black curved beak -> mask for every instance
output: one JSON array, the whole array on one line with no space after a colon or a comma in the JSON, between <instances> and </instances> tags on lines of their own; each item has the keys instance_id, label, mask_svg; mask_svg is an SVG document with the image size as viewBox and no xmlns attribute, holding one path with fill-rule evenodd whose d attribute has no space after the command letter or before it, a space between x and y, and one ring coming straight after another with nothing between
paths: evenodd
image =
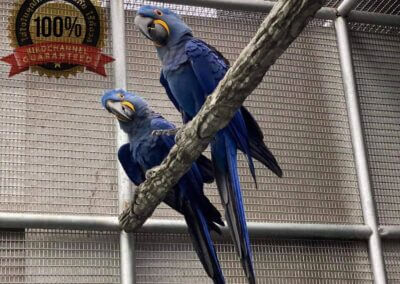
<instances>
[{"instance_id":1,"label":"black curved beak","mask_svg":"<svg viewBox=\"0 0 400 284\"><path fill-rule=\"evenodd\" d=\"M144 17L138 14L135 18L134 22L136 26L137 26L144 36L145 36L152 41L157 45L161 46L165 45L169 36L170 32L168 25L164 21L157 19L153 19L149 17Z\"/></svg>"},{"instance_id":2,"label":"black curved beak","mask_svg":"<svg viewBox=\"0 0 400 284\"><path fill-rule=\"evenodd\" d=\"M110 112L115 115L118 120L125 122L131 121L133 120L133 116L135 111L128 105L124 104L124 102L123 102L108 100L106 103L106 109Z\"/></svg>"}]
</instances>

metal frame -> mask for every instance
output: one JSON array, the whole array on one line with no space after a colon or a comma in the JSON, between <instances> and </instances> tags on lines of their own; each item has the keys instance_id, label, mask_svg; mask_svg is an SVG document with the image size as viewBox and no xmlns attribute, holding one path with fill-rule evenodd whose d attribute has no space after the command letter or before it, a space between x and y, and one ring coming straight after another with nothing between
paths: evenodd
<instances>
[{"instance_id":1,"label":"metal frame","mask_svg":"<svg viewBox=\"0 0 400 284\"><path fill-rule=\"evenodd\" d=\"M333 239L348 239L367 240L372 233L371 229L365 225L346 225L324 224L273 223L248 222L249 233L252 238L310 238ZM88 230L103 231L120 231L118 217L103 216L67 215L43 214L21 213L0 213L0 228L35 228L58 229ZM168 233L183 234L187 233L187 224L182 220L149 219L138 232L145 233L153 233L166 234ZM221 239L230 239L230 233L227 227L221 227L222 234Z\"/></svg>"},{"instance_id":2,"label":"metal frame","mask_svg":"<svg viewBox=\"0 0 400 284\"><path fill-rule=\"evenodd\" d=\"M114 0L110 2L113 49L113 57L115 58L114 67L114 78L115 88L119 88L126 89L127 84L126 67L125 20L124 1L122 0ZM121 230L120 237L120 249L121 283L124 284L130 284L135 282L135 268L134 241L134 235L131 233L127 233ZM122 212L131 202L133 198L133 193L131 187L131 183L129 179L126 175L121 165L118 162L118 182L119 204L119 212ZM118 122L116 122L117 136L117 148L128 142L128 137L119 127Z\"/></svg>"},{"instance_id":3,"label":"metal frame","mask_svg":"<svg viewBox=\"0 0 400 284\"><path fill-rule=\"evenodd\" d=\"M359 189L364 220L365 224L373 231L369 239L369 250L372 268L376 283L386 283L387 281L380 237L378 231L377 217L370 181L370 175L368 165L363 133L355 80L347 22L341 15L335 21L335 26L337 38L344 89L347 105L347 109L349 118L350 130L352 141Z\"/></svg>"},{"instance_id":4,"label":"metal frame","mask_svg":"<svg viewBox=\"0 0 400 284\"><path fill-rule=\"evenodd\" d=\"M337 8L337 13L338 15L343 17L347 16L350 11L354 8L357 3L357 0L343 0Z\"/></svg>"},{"instance_id":5,"label":"metal frame","mask_svg":"<svg viewBox=\"0 0 400 284\"><path fill-rule=\"evenodd\" d=\"M315 17L322 19L333 20L339 16L347 17L349 21L371 24L391 26L400 26L399 16L388 15L386 14L366 12L351 10L357 2L357 0L343 0L341 4L337 8L327 7L323 7L316 13ZM168 3L185 5L196 6L201 6L219 9L230 9L259 12L269 12L273 7L275 3L274 1L255 0L191 0L167 0Z\"/></svg>"},{"instance_id":6,"label":"metal frame","mask_svg":"<svg viewBox=\"0 0 400 284\"><path fill-rule=\"evenodd\" d=\"M361 123L354 72L352 62L350 42L347 26L347 21L352 21L371 24L400 26L400 16L389 15L356 11L352 10L357 1L351 0L343 0L337 9L324 7L316 13L317 18L334 20L340 57L340 62L346 99L358 181L365 225L300 224L282 223L261 223L249 222L248 226L251 238L307 238L368 240L371 263L376 283L382 284L387 282L381 243L381 239L393 239L400 240L400 226L386 226L378 227L376 219L376 212L371 187ZM107 216L62 215L46 214L14 213L0 213L0 228L33 228L114 231L120 231L117 217ZM115 85L116 88L126 88L126 60L124 14L124 0L114 0L110 1L113 49ZM259 0L168 0L169 3L199 6L224 9L232 9L269 12L276 2ZM135 264L133 235L121 231L120 240L121 266L121 283L128 284L135 283ZM154 233L187 233L185 221L177 220L171 220L149 219L139 232ZM132 199L132 193L129 180L119 164L118 167L119 211L123 210ZM117 146L127 143L127 136L118 129L117 134ZM230 237L227 229L223 228L222 240Z\"/></svg>"},{"instance_id":7,"label":"metal frame","mask_svg":"<svg viewBox=\"0 0 400 284\"><path fill-rule=\"evenodd\" d=\"M289 223L270 223L248 222L249 233L252 238L305 238L342 239L368 240L372 233L372 231L368 225L347 225L325 224ZM0 228L6 229L11 228L19 229L23 228L42 229L59 229L95 231L120 231L118 217L108 216L74 215L38 214L30 213L12 213L0 212ZM184 221L159 219L148 219L139 232L164 234L176 233L178 234L187 232L187 227ZM378 228L378 232L382 239L400 240L400 226L382 226ZM229 237L227 228L222 228L223 238Z\"/></svg>"}]
</instances>

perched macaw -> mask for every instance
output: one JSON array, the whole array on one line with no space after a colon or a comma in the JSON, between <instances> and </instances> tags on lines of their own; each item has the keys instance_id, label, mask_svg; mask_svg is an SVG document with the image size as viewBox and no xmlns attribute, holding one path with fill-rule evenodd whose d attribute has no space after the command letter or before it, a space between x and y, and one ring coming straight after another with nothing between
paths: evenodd
<instances>
[{"instance_id":1,"label":"perched macaw","mask_svg":"<svg viewBox=\"0 0 400 284\"><path fill-rule=\"evenodd\" d=\"M206 97L212 93L229 68L229 62L213 47L201 40L194 37L191 30L181 19L177 14L168 9L146 5L139 9L135 18L135 24L145 36L153 42L157 50L158 56L162 63L160 82L164 87L169 98L181 113L184 123L192 119L204 104ZM262 131L254 118L246 108L241 107L236 113L228 126L218 132L211 144L211 151L217 185L225 209L226 215L234 242L249 282L256 283L252 261L252 256L237 168L237 149L243 151L247 158L251 173L255 181L255 171L252 158L257 159L281 178L282 171L274 157L264 143Z\"/></svg>"},{"instance_id":2,"label":"perched macaw","mask_svg":"<svg viewBox=\"0 0 400 284\"><path fill-rule=\"evenodd\" d=\"M102 98L102 106L117 117L122 130L128 134L129 142L119 148L118 158L127 175L135 185L141 184L145 179L145 172L161 163L175 143L173 136L163 135L153 135L153 130L172 130L175 126L160 115L150 110L145 100L136 95L127 92L121 89L106 91ZM194 247L200 260L209 276L216 283L221 284L225 282L210 234L211 230L222 233L216 224L224 225L221 215L204 194L203 189L203 182L213 182L212 164L205 156L201 156L186 174L180 179L178 183L167 195L164 200L165 203L183 215L187 223Z\"/></svg>"}]
</instances>

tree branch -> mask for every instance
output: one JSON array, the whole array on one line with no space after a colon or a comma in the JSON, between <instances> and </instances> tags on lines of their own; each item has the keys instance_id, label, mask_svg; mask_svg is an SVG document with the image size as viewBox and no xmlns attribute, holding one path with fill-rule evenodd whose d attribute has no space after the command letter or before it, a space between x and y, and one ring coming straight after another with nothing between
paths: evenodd
<instances>
[{"instance_id":1,"label":"tree branch","mask_svg":"<svg viewBox=\"0 0 400 284\"><path fill-rule=\"evenodd\" d=\"M261 81L268 70L300 33L308 22L322 5L322 0L280 0L275 5L256 33L254 37L241 53L238 58L214 91L208 98L196 117L179 131L176 137L176 144L171 150L169 154L159 166L147 171L145 181L136 189L133 203L120 215L120 225L126 231L133 231L140 227L151 215L157 206L164 198L168 190L172 188L206 148L210 141L218 131L227 125L236 111Z\"/></svg>"}]
</instances>

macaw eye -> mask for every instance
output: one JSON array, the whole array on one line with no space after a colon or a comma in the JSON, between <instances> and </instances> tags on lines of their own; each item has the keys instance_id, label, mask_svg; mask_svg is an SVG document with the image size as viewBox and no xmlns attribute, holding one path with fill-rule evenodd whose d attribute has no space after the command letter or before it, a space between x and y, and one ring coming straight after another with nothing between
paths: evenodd
<instances>
[{"instance_id":1,"label":"macaw eye","mask_svg":"<svg viewBox=\"0 0 400 284\"><path fill-rule=\"evenodd\" d=\"M160 9L155 9L154 12L156 15L161 16L163 15L162 11L158 10Z\"/></svg>"},{"instance_id":2,"label":"macaw eye","mask_svg":"<svg viewBox=\"0 0 400 284\"><path fill-rule=\"evenodd\" d=\"M120 93L118 93L118 97L121 99L124 99L124 95Z\"/></svg>"}]
</instances>

